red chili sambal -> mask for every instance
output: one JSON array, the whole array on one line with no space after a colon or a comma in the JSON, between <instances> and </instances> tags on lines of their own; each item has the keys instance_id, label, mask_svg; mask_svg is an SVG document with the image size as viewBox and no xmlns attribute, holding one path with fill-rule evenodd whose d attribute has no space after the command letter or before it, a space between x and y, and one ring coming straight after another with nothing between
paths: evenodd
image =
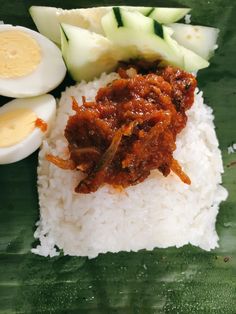
<instances>
[{"instance_id":1,"label":"red chili sambal","mask_svg":"<svg viewBox=\"0 0 236 314\"><path fill-rule=\"evenodd\" d=\"M187 121L186 110L192 106L194 98L194 92L196 85L196 80L194 76L179 69L169 66L150 71L147 69L144 75L142 67L135 65L133 67L121 66L118 72L121 78L114 81L107 86L99 89L94 101L88 102L83 96L83 103L79 105L73 98L73 107L75 114L69 117L65 131L65 136L68 142L70 157L68 161L52 156L46 157L60 167L64 168L77 169L85 173L85 177L74 190L79 193L88 193L96 191L99 187L106 183L116 187L126 187L137 184L145 180L149 175L151 170L158 169L165 177L172 171L177 174L184 183L191 184L190 179L183 171L180 165L173 157L173 153L176 148L176 136L186 125Z\"/></svg>"},{"instance_id":2,"label":"red chili sambal","mask_svg":"<svg viewBox=\"0 0 236 314\"><path fill-rule=\"evenodd\" d=\"M46 132L48 127L47 123L43 120L39 118L38 117L35 121L35 126L39 128L42 132Z\"/></svg>"}]
</instances>

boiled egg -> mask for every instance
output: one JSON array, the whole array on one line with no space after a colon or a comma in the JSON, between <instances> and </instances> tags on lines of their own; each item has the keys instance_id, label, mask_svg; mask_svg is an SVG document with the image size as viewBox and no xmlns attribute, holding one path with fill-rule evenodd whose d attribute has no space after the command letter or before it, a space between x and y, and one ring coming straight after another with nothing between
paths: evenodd
<instances>
[{"instance_id":1,"label":"boiled egg","mask_svg":"<svg viewBox=\"0 0 236 314\"><path fill-rule=\"evenodd\" d=\"M0 107L0 164L6 164L18 161L28 156L36 150L38 149L41 144L44 137L50 129L56 113L56 102L54 97L48 94L37 96L38 97L15 99Z\"/></svg>"},{"instance_id":2,"label":"boiled egg","mask_svg":"<svg viewBox=\"0 0 236 314\"><path fill-rule=\"evenodd\" d=\"M66 73L66 68L59 48L51 41L39 33L24 27L2 24L4 25L0 25L0 95L17 98L30 97L44 94L58 86L62 81Z\"/></svg>"}]
</instances>

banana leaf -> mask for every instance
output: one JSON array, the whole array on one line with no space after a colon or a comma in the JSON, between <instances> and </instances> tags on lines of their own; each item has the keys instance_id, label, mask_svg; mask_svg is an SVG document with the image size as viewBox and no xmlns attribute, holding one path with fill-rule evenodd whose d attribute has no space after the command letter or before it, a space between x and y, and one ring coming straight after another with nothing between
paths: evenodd
<instances>
[{"instance_id":1,"label":"banana leaf","mask_svg":"<svg viewBox=\"0 0 236 314\"><path fill-rule=\"evenodd\" d=\"M150 252L144 250L137 253L122 252L115 254L102 254L95 259L64 256L45 258L31 254L30 250L34 242L33 233L39 214L36 179L37 152L21 162L0 167L0 313L123 313L187 313L236 313L236 166L229 165L236 160L236 154L228 154L227 147L236 141L236 2L231 0L208 0L145 1L55 0L25 0L16 0L6 1L0 0L0 19L9 24L20 25L35 29L28 12L30 5L44 5L68 8L118 4L156 6L188 6L192 8L192 23L212 26L220 28L219 47L208 69L200 71L198 78L199 86L203 91L206 102L214 109L216 129L222 152L225 171L223 176L224 186L229 190L229 197L222 205L217 220L217 231L220 237L219 248L210 252L191 246L180 248L156 249ZM56 97L72 81L68 78L54 93ZM4 104L8 99L0 96L0 104Z\"/></svg>"}]
</instances>

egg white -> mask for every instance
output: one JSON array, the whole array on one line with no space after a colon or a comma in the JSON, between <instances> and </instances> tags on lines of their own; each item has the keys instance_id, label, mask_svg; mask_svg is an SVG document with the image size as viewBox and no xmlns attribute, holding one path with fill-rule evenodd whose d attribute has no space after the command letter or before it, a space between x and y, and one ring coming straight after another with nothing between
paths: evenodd
<instances>
[{"instance_id":1,"label":"egg white","mask_svg":"<svg viewBox=\"0 0 236 314\"><path fill-rule=\"evenodd\" d=\"M5 25L0 25L0 32L5 31L11 30L15 30L22 31L26 33L36 40L41 49L42 55L41 61L34 71L28 75L23 76L15 78L0 78L0 95L11 97L15 97L19 98L36 96L41 95L50 91L56 87L61 83L64 78L66 73L66 68L62 56L60 49L52 42L48 39L39 33L24 27L8 25L4 24Z\"/></svg>"},{"instance_id":2,"label":"egg white","mask_svg":"<svg viewBox=\"0 0 236 314\"><path fill-rule=\"evenodd\" d=\"M46 133L49 131L53 121L55 117L56 109L56 103L55 98L51 95L47 94L41 96L23 99L15 99L9 102L0 108L0 115L13 110L27 108L25 109L30 109L35 112L36 116L46 122L48 127L46 132L42 132L40 128L36 127L34 129L27 137L20 142L14 145L7 147L0 147L0 164L7 164L15 162L25 158L31 154L39 148Z\"/></svg>"}]
</instances>

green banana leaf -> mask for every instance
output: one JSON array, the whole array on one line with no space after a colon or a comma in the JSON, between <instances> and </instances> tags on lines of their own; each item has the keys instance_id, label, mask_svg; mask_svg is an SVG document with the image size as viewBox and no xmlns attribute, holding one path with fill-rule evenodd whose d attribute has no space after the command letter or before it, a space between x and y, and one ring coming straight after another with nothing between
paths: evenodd
<instances>
[{"instance_id":1,"label":"green banana leaf","mask_svg":"<svg viewBox=\"0 0 236 314\"><path fill-rule=\"evenodd\" d=\"M236 166L229 166L236 158L236 154L227 154L227 147L236 141L236 2L232 0L210 0L142 1L56 0L34 1L12 0L6 1L0 0L0 19L7 23L35 28L28 12L29 5L46 5L66 8L121 4L158 6L192 6L192 22L220 28L219 48L212 60L209 68L201 71L198 77L200 89L203 89L206 102L214 108L216 128L223 155L225 171L223 176L224 186L229 190L229 198L222 205L217 220L217 230L220 237L219 248L209 252L190 246L180 248L156 249L151 252L145 250L135 253L103 254L94 259L63 256L52 258L45 258L31 254L30 250L35 241L33 237L34 226L39 216L36 180L37 152L21 162L0 167L0 313L127 313L207 313L236 313ZM54 93L57 97L65 86L72 82L68 78ZM0 104L7 102L6 98L0 97Z\"/></svg>"}]
</instances>

